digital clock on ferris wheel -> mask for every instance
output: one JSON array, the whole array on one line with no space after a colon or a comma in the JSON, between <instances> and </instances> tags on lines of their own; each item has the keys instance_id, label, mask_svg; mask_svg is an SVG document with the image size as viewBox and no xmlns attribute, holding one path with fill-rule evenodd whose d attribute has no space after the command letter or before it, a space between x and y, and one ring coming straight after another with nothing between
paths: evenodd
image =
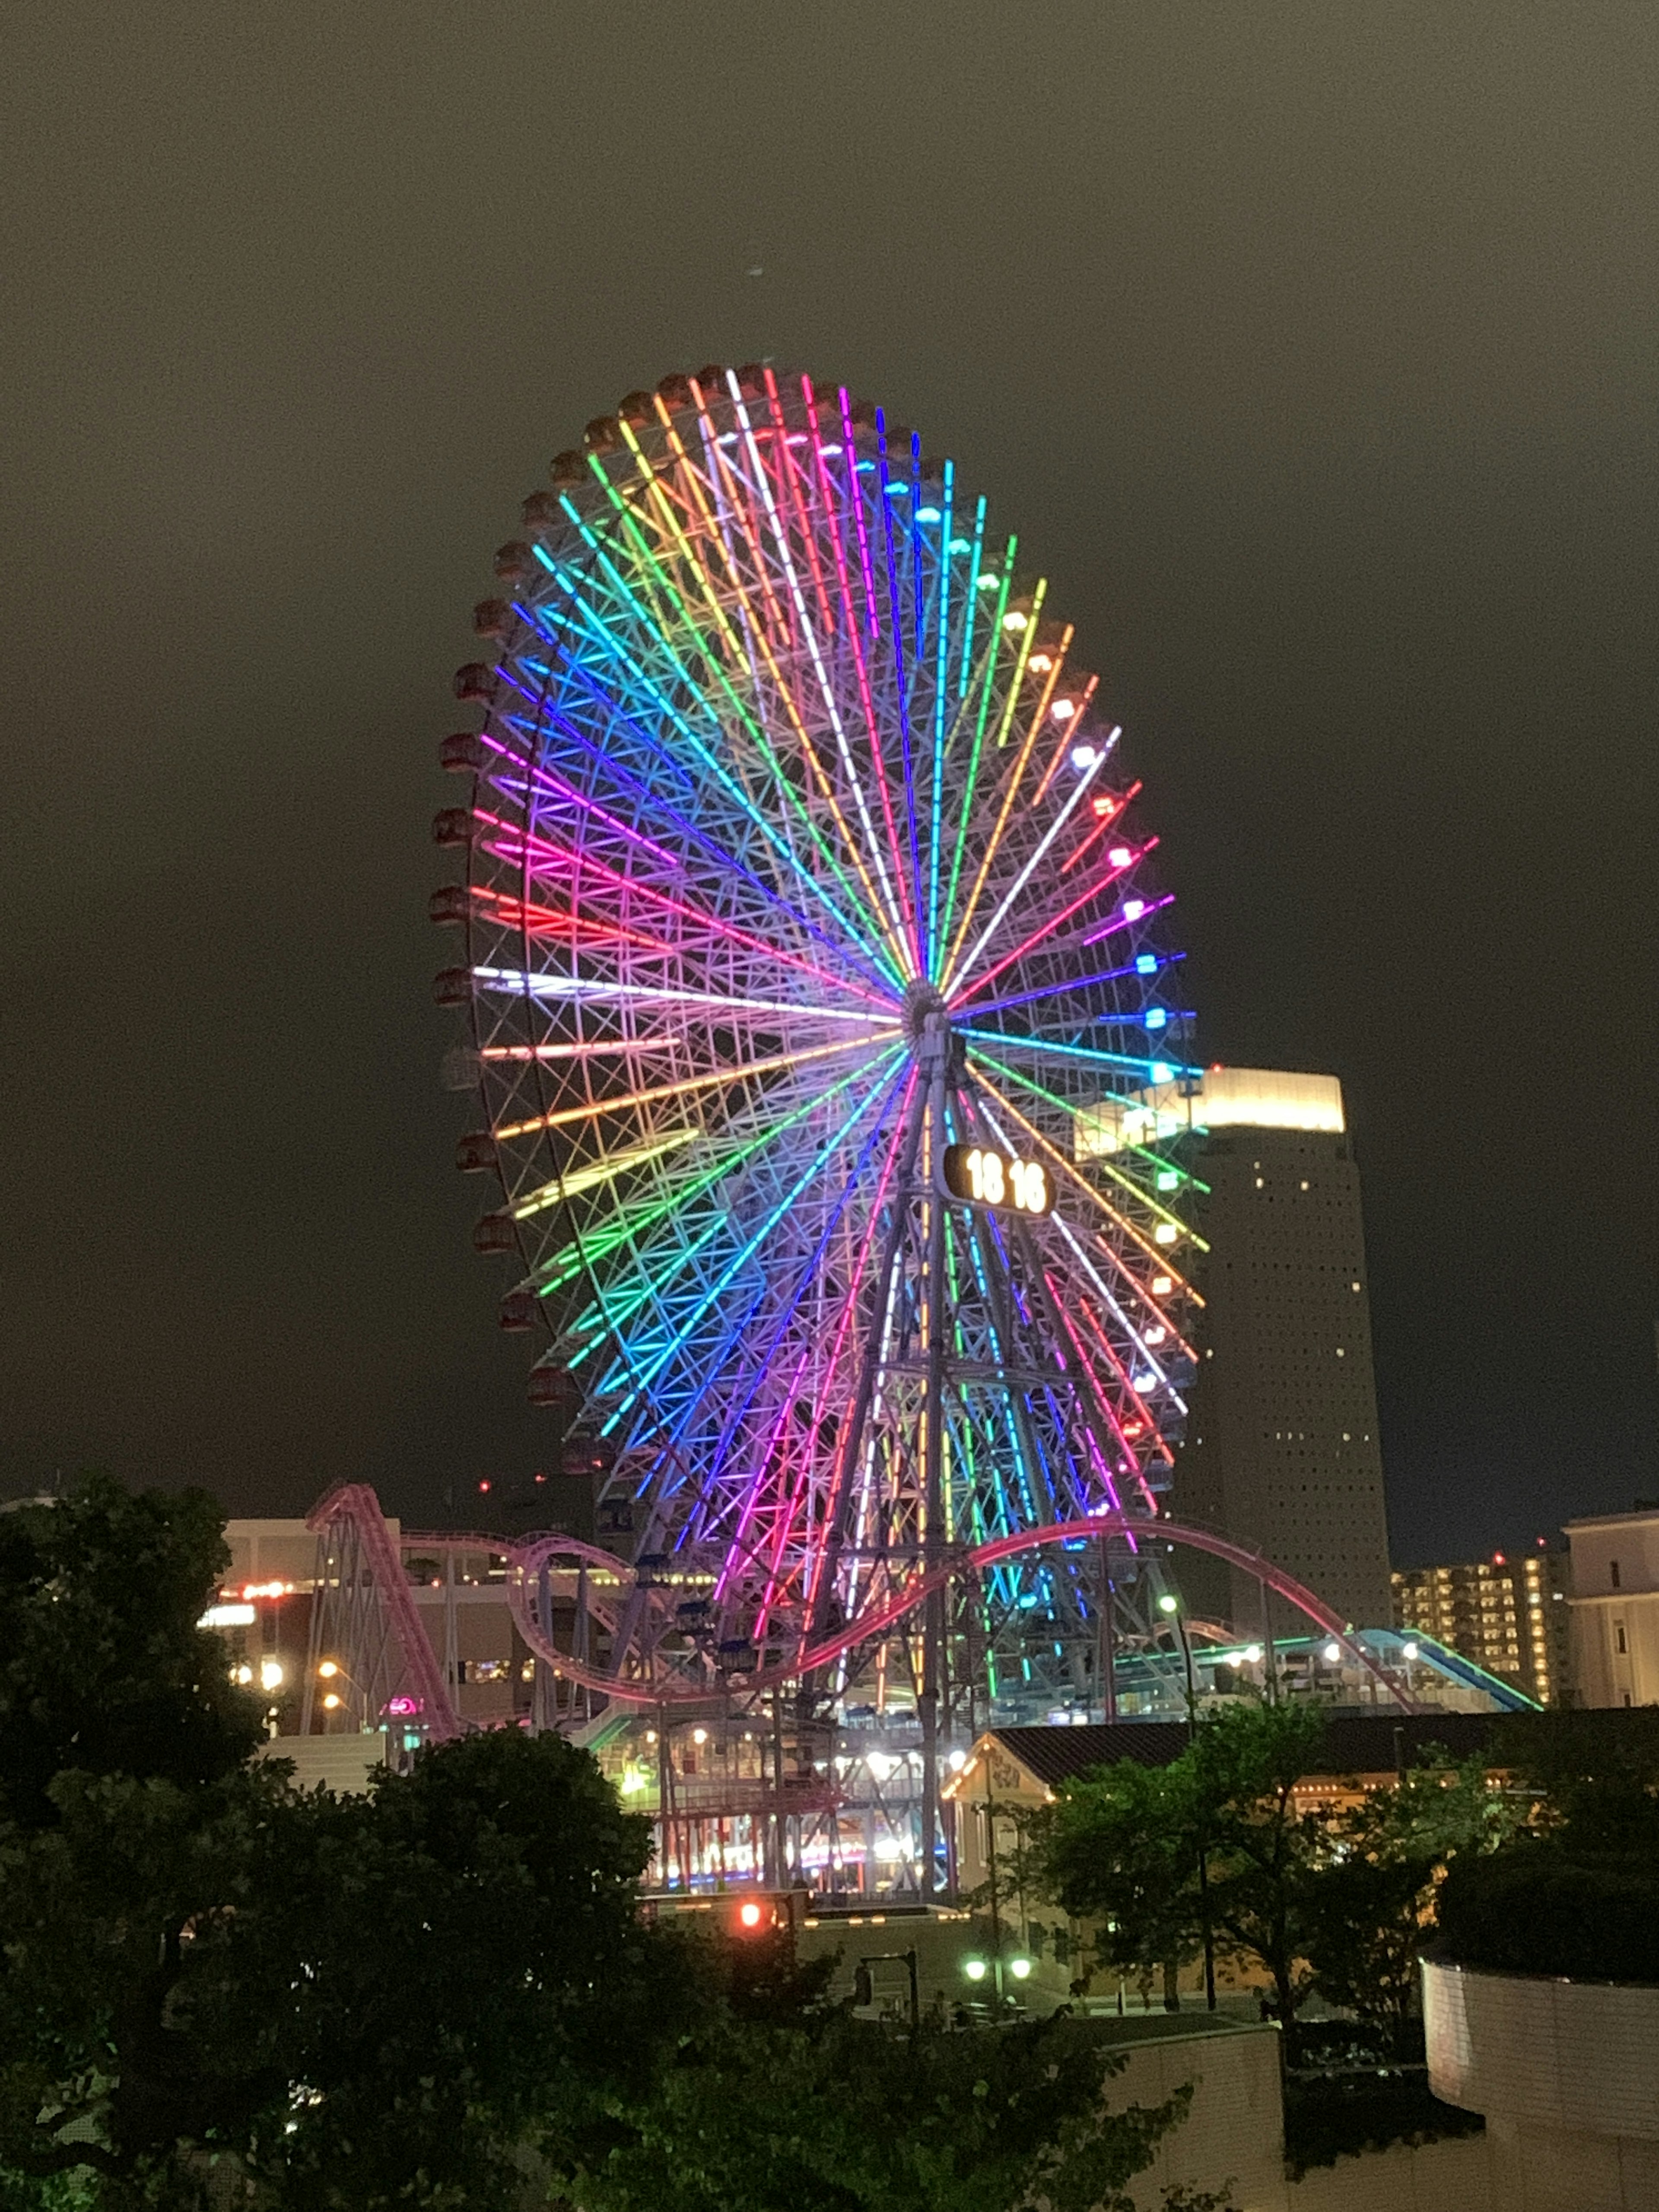
<instances>
[{"instance_id":1,"label":"digital clock on ferris wheel","mask_svg":"<svg viewBox=\"0 0 1659 2212\"><path fill-rule=\"evenodd\" d=\"M941 1164L945 1189L953 1199L972 1205L1030 1216L1047 1215L1052 1208L1052 1189L1043 1164L982 1145L951 1144L944 1149Z\"/></svg>"}]
</instances>

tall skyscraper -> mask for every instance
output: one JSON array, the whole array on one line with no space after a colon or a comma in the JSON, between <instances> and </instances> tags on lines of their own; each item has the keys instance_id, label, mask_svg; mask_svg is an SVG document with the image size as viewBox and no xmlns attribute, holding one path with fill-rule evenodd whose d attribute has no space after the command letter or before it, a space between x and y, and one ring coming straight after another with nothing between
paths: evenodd
<instances>
[{"instance_id":1,"label":"tall skyscraper","mask_svg":"<svg viewBox=\"0 0 1659 2212\"><path fill-rule=\"evenodd\" d=\"M1149 1095L1146 1109L1164 1124L1188 1117L1195 1133L1190 1166L1206 1188L1186 1210L1210 1248L1197 1273L1206 1300L1187 1439L1177 1455L1173 1510L1261 1551L1357 1626L1387 1627L1393 1618L1358 1173L1346 1127L1340 1082L1334 1077L1213 1067L1190 1099L1164 1091ZM1261 1586L1231 1568L1188 1558L1179 1570L1193 1611L1228 1618L1242 1633L1263 1630ZM1275 1602L1273 1620L1279 1633L1294 1632L1292 1616Z\"/></svg>"}]
</instances>

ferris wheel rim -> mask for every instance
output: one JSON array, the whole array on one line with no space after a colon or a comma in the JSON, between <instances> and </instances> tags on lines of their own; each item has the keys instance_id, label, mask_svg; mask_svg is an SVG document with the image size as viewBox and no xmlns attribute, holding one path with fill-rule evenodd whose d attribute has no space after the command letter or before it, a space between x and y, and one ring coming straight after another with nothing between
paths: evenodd
<instances>
[{"instance_id":1,"label":"ferris wheel rim","mask_svg":"<svg viewBox=\"0 0 1659 2212\"><path fill-rule=\"evenodd\" d=\"M537 511L532 548L504 549L538 562L543 575L558 570L562 549L578 543L583 548L581 590L570 576L558 580L559 621L532 620L536 604L528 587L502 620L517 642L468 696L479 696L488 706L478 749L487 763L474 800L474 861L480 851L495 857L473 878L468 939L473 1030L498 1164L523 1153L547 1157L539 1189L501 1168L507 1211L518 1233L545 1216L572 1217L577 1200L636 1171L638 1186L704 1210L696 1216L700 1245L688 1234L668 1250L668 1231L644 1224L689 1281L705 1249L726 1250L712 1294L697 1310L688 1298L672 1314L641 1267L617 1291L615 1254L632 1255L645 1230L624 1229L610 1244L612 1224L592 1207L597 1231L579 1220L573 1239L550 1254L539 1230L520 1237L529 1294L543 1300L572 1283L586 1284L574 1335L561 1338L555 1350L594 1364L595 1381L586 1401L614 1430L661 1386L666 1371L650 1329L682 1322L714 1361L709 1315L735 1283L745 1296L768 1263L760 1237L745 1247L713 1219L707 1187L698 1177L708 1158L708 1114L745 1084L744 1100L722 1126L758 1152L778 1140L763 1128L757 1133L742 1119L764 1108L782 1127L817 1133L806 1172L775 1178L760 1215L763 1237L775 1235L790 1263L800 1265L801 1292L781 1313L763 1283L753 1292L757 1337L771 1330L780 1341L794 1317L823 1249L787 1245L800 1234L799 1218L810 1202L830 1215L826 1240L848 1210L862 1228L872 1210L860 1202L849 1171L838 1212L819 1188L841 1149L860 1146L860 1162L872 1158L884 1131L887 1106L911 1096L902 1043L879 1040L906 1024L907 995L927 975L927 985L958 1030L966 1063L1000 1142L1042 1148L1049 1175L1064 1184L1068 1205L1097 1208L1120 1224L1133 1212L1133 1233L1113 1234L1125 1249L1093 1253L1094 1215L1055 1233L1068 1247L1060 1263L1082 1280L1070 1355L1078 1371L1101 1364L1103 1390L1139 1415L1139 1435L1162 1435L1145 1405L1172 1388L1153 1351L1170 1332L1154 1297L1157 1322L1124 1322L1120 1304L1148 1298L1147 1283L1173 1272L1173 1261L1154 1242L1156 1202L1129 1175L1112 1170L1131 1195L1108 1198L1060 1152L1052 1130L1054 1099L1084 1076L1121 1085L1130 1076L1174 1077L1175 1065L1152 1054L1111 1048L1134 1016L1116 1012L1108 1044L1068 1044L1035 1027L1037 1004L1114 1007L1144 996L1146 954L1135 953L1132 969L1119 955L1146 939L1141 926L1168 902L1129 897L1114 887L1132 880L1157 840L1138 841L1120 864L1109 836L1134 793L1103 813L1092 796L1121 733L1093 719L1094 679L1058 691L1073 633L1042 629L1046 584L1019 584L1012 537L999 561L984 568L986 502L977 503L971 541L963 539L961 635L949 629L957 543L951 538L954 465L942 464L942 500L933 514L942 551L925 555L919 440L910 439L908 474L880 410L860 423L847 392L832 403L841 441L824 440L809 379L799 379L801 416L787 416L772 372L727 372L725 390L705 396L696 379L689 385L707 463L706 478L687 459L685 409L658 396L654 427L638 409L605 423L592 436L583 469L555 463L556 500L542 493L526 506ZM720 959L739 967L739 951L756 951L750 896L779 935L771 969L790 980L769 996L697 989L672 969L675 951L686 950L669 922L677 890L664 890L663 867L690 876L710 861L717 822L752 839L746 848L734 835L726 874L717 877L733 901L738 916L698 909ZM659 667L646 676L641 610L653 592L666 605L660 580L690 545L692 527L708 529L706 579L718 569L721 587L707 590L707 630L677 646L659 627ZM704 1437L702 1484L682 1528L749 1528L754 1497L713 1496L714 1485L733 1456L757 1448L748 1409L773 1379L758 1367L740 1407L741 1376L730 1387L734 1412L711 1443ZM1009 945L998 934L1087 802L1099 818L1060 874L1081 864L1091 848L1112 854L1111 866L1102 876L1091 866L1029 943ZM647 973L653 959L683 988L634 980L617 956L615 972L599 979L580 968L574 951L568 971L538 968L539 949L568 933L574 947L591 915L608 929L631 931ZM943 770L947 671L965 700L972 672L977 730L969 755L967 798L948 823ZM782 1036L780 1048L701 1069L683 1047L696 1020L716 1036L714 1012L750 1020L749 1036L766 1038L769 1021ZM693 669L733 728L741 724L755 740L757 771L775 803L775 820L709 741L712 728L728 734L728 721L700 724L702 697L688 672ZM826 456L833 449L846 480L846 501L822 523L822 540L805 530L806 508L789 454L796 438L813 449L814 483L828 500ZM820 636L807 618L803 580L816 548L839 561L843 620ZM733 470L722 457L728 440L753 465L754 510L746 520L735 494L726 550L717 556L717 501L732 489ZM930 665L920 653L912 663L902 652L902 574L916 600L915 638L921 635L923 586L929 574L937 582L935 629L928 633ZM833 635L848 688L867 712L868 788L857 775L857 728L825 677L825 639ZM830 979L802 947L820 947L836 964L836 986L890 1016L802 1001L793 978L805 974L828 988ZM601 580L617 635L639 647L633 661L613 652L605 659L603 680L591 669L555 677L615 641L580 590L598 592ZM839 1122L826 1123L825 1079L862 1044L878 1042L830 1097L864 1085ZM567 1142L566 1131L634 1115L626 1143L607 1155L596 1138L586 1153ZM580 716L599 717L636 681L658 720L647 729L638 714L620 711L595 734ZM632 1024L645 1006L677 1007L683 1036L654 1033L641 1044ZM780 769L776 729L764 728L757 703L775 699L795 748L796 778ZM983 757L995 811L994 831L977 844L972 808ZM769 633L763 623L739 638L736 618L746 580L777 623ZM1034 809L1052 791L1063 794L1039 833L1011 824L1023 795ZM1152 1448L1118 1427L1112 1457L1140 1479L1140 1454ZM787 848L787 884L801 893L793 903L756 873ZM786 639L811 680L799 696L781 680ZM678 520L664 486L671 451L682 466L683 514ZM586 887L587 908L572 889L567 914L547 895L563 868L574 885ZM854 1311L872 1236L866 1237L845 1297L844 1319ZM933 680L931 732L912 727L911 706ZM609 1053L635 1072L622 1087L605 1088L604 1058ZM769 580L764 562L742 567L768 528L776 557ZM645 517L664 516L656 554L640 555ZM561 843L554 832L573 807L587 834ZM864 629L875 641L889 622L895 647L879 667ZM867 895L863 932L848 917L842 896ZM786 1394L767 1451L776 1452L784 1440L791 1397ZM1021 781L1047 733L1049 743L1030 792L1022 795ZM980 664L974 659L977 597L988 609ZM897 550L895 509L908 501L908 555ZM884 722L876 710L877 685L892 688L892 708ZM833 822L841 848L832 851L821 833L823 819ZM674 805L650 788L651 775L672 785ZM1025 1007L1028 1035L1006 1026L1015 1009ZM820 1436L828 1416L817 1397L811 1433ZM684 1126L674 1126L664 1108L678 1098L684 1109ZM823 725L810 720L800 697L822 704ZM797 501L803 535L791 536L790 499ZM877 562L885 563L889 601L877 591ZM733 656L723 668L711 639L731 644ZM838 759L848 770L839 787L824 763ZM775 470L769 476L759 441L770 438ZM501 1105L516 1096L534 1109L509 1112ZM696 559L688 560L678 582L690 590ZM667 1431L677 1449L684 1447L685 1425ZM659 836L662 810L680 827ZM900 828L899 755L903 770L903 824ZM516 880L516 907L500 884ZM596 1008L609 1006L615 1037ZM740 675L738 646L747 654L748 676ZM558 659L572 635L580 649ZM931 866L924 883L921 854L926 847ZM696 1415L702 1397L691 1398L686 1423ZM849 580L855 550L861 584ZM995 873L1006 835L1005 874ZM618 463L617 453L626 452L633 477ZM988 1253L996 1241L993 1232L979 1240ZM922 761L930 741L934 749L931 769ZM1118 897L1116 908L1102 907L1109 892ZM614 1340L617 1357L596 1348ZM975 965L987 948L1000 957ZM667 732L684 745L675 756ZM775 1508L780 1515L792 1509L787 1500ZM617 1157L629 1162L626 1171L614 1166Z\"/></svg>"}]
</instances>

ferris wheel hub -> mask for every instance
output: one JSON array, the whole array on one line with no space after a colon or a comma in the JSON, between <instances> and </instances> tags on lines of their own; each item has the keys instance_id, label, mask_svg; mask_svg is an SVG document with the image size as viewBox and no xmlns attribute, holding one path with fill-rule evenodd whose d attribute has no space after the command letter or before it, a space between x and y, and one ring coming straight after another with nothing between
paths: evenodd
<instances>
[{"instance_id":1,"label":"ferris wheel hub","mask_svg":"<svg viewBox=\"0 0 1659 2212\"><path fill-rule=\"evenodd\" d=\"M917 978L907 987L903 1000L902 1017L906 1035L913 1048L920 1047L928 1034L931 1024L936 1034L950 1026L945 999L937 985L924 978Z\"/></svg>"}]
</instances>

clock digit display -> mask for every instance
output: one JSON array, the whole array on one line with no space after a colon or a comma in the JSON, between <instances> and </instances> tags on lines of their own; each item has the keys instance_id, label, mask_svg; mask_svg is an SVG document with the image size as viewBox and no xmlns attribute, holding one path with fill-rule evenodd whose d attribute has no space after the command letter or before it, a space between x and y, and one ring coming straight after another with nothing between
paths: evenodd
<instances>
[{"instance_id":1,"label":"clock digit display","mask_svg":"<svg viewBox=\"0 0 1659 2212\"><path fill-rule=\"evenodd\" d=\"M1009 1155L993 1146L957 1145L946 1146L941 1161L944 1187L950 1196L969 1204L1034 1216L1046 1215L1051 1209L1052 1195L1045 1169L1040 1162Z\"/></svg>"}]
</instances>

